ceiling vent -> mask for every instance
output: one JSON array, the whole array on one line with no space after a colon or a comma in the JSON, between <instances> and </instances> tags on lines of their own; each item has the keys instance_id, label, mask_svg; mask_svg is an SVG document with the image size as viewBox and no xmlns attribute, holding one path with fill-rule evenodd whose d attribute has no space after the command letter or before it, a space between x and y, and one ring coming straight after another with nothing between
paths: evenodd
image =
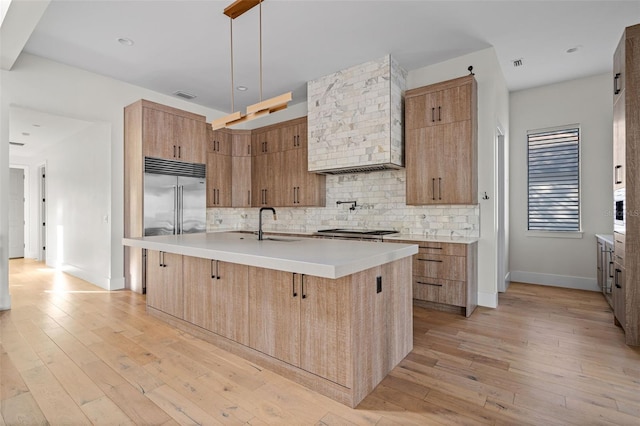
<instances>
[{"instance_id":1,"label":"ceiling vent","mask_svg":"<svg viewBox=\"0 0 640 426\"><path fill-rule=\"evenodd\" d=\"M520 59L516 59L512 61L514 67L519 67L523 65L523 61L521 57Z\"/></svg>"},{"instance_id":2,"label":"ceiling vent","mask_svg":"<svg viewBox=\"0 0 640 426\"><path fill-rule=\"evenodd\" d=\"M14 142L10 141L9 144L15 146L24 146L25 144L26 143Z\"/></svg>"},{"instance_id":3,"label":"ceiling vent","mask_svg":"<svg viewBox=\"0 0 640 426\"><path fill-rule=\"evenodd\" d=\"M173 93L173 95L189 100L196 98L198 96L182 91L177 91Z\"/></svg>"}]
</instances>

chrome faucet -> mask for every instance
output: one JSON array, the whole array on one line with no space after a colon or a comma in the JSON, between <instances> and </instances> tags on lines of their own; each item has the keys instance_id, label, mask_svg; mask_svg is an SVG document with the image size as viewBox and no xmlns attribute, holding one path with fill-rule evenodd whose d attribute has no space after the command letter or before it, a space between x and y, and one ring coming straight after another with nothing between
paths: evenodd
<instances>
[{"instance_id":1,"label":"chrome faucet","mask_svg":"<svg viewBox=\"0 0 640 426\"><path fill-rule=\"evenodd\" d=\"M277 220L276 212L274 208L270 207L261 207L259 213L259 225L258 236L258 240L262 241L263 240L262 219L262 212L266 210L268 210L272 211L274 220Z\"/></svg>"}]
</instances>

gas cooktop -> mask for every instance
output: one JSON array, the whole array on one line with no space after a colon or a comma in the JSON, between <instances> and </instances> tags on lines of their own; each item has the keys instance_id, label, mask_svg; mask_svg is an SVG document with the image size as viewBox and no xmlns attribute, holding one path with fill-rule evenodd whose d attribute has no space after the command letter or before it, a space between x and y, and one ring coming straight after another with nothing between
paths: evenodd
<instances>
[{"instance_id":1,"label":"gas cooktop","mask_svg":"<svg viewBox=\"0 0 640 426\"><path fill-rule=\"evenodd\" d=\"M337 228L335 229L331 229L319 230L315 233L319 235L323 235L348 236L358 237L375 236L381 236L385 235L394 234L398 232L393 230L377 230L355 229L349 229Z\"/></svg>"}]
</instances>

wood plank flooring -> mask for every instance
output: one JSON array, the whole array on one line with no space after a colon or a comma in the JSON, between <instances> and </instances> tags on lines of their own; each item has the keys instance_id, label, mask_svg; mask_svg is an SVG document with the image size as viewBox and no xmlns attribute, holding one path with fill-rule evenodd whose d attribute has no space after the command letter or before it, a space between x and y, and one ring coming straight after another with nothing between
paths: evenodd
<instances>
[{"instance_id":1,"label":"wood plank flooring","mask_svg":"<svg viewBox=\"0 0 640 426\"><path fill-rule=\"evenodd\" d=\"M597 293L514 283L500 298L499 309L478 308L471 317L414 307L414 349L356 409L351 409L146 315L144 296L127 291L109 292L31 260L10 260L11 311L0 312L0 425L82 425L87 424L194 425L240 424L333 425L393 425L488 424L507 425L640 425L640 349L626 346L621 330L613 325L613 316L602 296Z\"/></svg>"}]
</instances>

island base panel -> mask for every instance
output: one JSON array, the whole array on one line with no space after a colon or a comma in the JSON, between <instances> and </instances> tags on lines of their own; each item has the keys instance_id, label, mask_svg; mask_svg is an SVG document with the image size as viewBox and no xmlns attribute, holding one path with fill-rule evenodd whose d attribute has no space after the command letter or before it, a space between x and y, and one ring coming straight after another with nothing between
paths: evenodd
<instances>
[{"instance_id":1,"label":"island base panel","mask_svg":"<svg viewBox=\"0 0 640 426\"><path fill-rule=\"evenodd\" d=\"M413 348L412 285L412 263L411 256L339 279L344 286L345 295L349 300L350 312L344 312L350 319L349 341L350 355L344 368L349 371L346 375L349 379L348 385L344 386L271 356L151 307L147 305L147 312L175 327L213 344L252 363L268 369L350 407L356 407ZM381 277L381 292L377 292L377 277Z\"/></svg>"}]
</instances>

